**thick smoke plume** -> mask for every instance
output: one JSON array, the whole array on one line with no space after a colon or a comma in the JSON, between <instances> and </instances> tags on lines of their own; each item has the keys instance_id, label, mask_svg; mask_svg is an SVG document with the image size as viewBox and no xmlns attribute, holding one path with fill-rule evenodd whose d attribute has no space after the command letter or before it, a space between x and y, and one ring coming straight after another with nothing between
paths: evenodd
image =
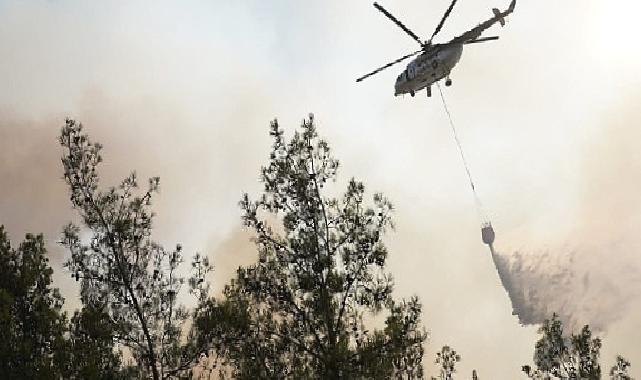
<instances>
[{"instance_id":1,"label":"thick smoke plume","mask_svg":"<svg viewBox=\"0 0 641 380\"><path fill-rule=\"evenodd\" d=\"M577 172L580 176L576 209L572 217L575 221L575 228L565 232L568 236L550 236L552 243L544 242L545 249L499 250L493 257L500 279L510 298L513 310L522 324L538 324L556 312L569 329L576 330L588 323L594 330L606 332L615 322L641 309L641 237L638 232L641 225L641 152L638 148L638 142L641 138L638 122L641 118L637 107L639 96L635 96L601 120L601 125L583 149L587 152ZM547 230L555 229L555 221L549 221ZM554 188L549 193L554 196Z\"/></svg>"},{"instance_id":2,"label":"thick smoke plume","mask_svg":"<svg viewBox=\"0 0 641 380\"><path fill-rule=\"evenodd\" d=\"M535 254L516 251L511 254L495 253L493 257L500 279L510 298L514 313L522 324L539 324L554 313L558 314L568 331L576 331L586 324L590 325L593 330L602 332L623 316L634 302L638 302L641 294L641 276L638 268L628 267L619 260L609 260L608 255L617 255L616 250L598 251L585 247L548 250ZM603 260L601 266L593 261Z\"/></svg>"}]
</instances>

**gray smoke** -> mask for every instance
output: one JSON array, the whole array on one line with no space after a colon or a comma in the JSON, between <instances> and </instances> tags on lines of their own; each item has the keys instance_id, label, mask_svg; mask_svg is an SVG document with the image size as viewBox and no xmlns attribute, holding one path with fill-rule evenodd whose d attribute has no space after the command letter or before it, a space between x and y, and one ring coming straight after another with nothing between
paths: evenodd
<instances>
[{"instance_id":1,"label":"gray smoke","mask_svg":"<svg viewBox=\"0 0 641 380\"><path fill-rule=\"evenodd\" d=\"M638 232L641 225L641 151L638 147L641 133L637 123L641 118L637 105L641 95L634 93L618 104L612 105L610 111L597 120L599 127L587 134L582 150L584 154L574 171L576 175L576 185L570 206L562 205L564 213L545 220L534 237L528 236L527 230L518 237L512 237L504 247L498 242L499 248L493 257L500 279L510 298L514 312L522 324L538 324L556 312L568 328L575 331L587 323L596 331L606 332L618 322L641 310L641 237ZM559 198L558 184L552 181L545 190L552 203Z\"/></svg>"},{"instance_id":2,"label":"gray smoke","mask_svg":"<svg viewBox=\"0 0 641 380\"><path fill-rule=\"evenodd\" d=\"M566 331L576 331L586 324L590 325L594 331L604 332L615 322L622 318L633 304L639 301L641 293L641 272L639 267L618 258L612 259L611 255L617 256L624 255L619 249L633 248L613 245L608 249L604 247L597 249L586 246L543 251L536 253L528 253L517 251L510 253L495 253L493 257L500 279L511 300L513 311L523 325L539 324L554 313L558 314L566 327Z\"/></svg>"}]
</instances>

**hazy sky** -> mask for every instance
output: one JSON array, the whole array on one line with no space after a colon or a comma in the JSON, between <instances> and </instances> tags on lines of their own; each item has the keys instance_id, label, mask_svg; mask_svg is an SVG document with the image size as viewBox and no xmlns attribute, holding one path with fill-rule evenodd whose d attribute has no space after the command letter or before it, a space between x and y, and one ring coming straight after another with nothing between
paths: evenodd
<instances>
[{"instance_id":1,"label":"hazy sky","mask_svg":"<svg viewBox=\"0 0 641 380\"><path fill-rule=\"evenodd\" d=\"M66 115L82 121L93 138L105 144L104 182L110 185L136 168L141 177L160 175L162 191L157 201L157 240L167 244L182 242L188 252L200 251L213 257L217 270L214 281L219 288L239 262L248 262L252 252L239 226L238 200L243 191L258 192L258 170L267 161L269 121L276 116L290 133L310 111L316 115L321 135L328 139L342 165L341 178L359 177L371 191L382 191L395 203L397 231L389 235L390 269L396 280L398 296L419 295L425 304L424 321L430 332L426 364L443 344L450 344L462 354L461 375L469 378L474 367L484 379L518 379L521 365L531 362L537 328L520 326L481 238L473 200L439 97L394 98L393 85L401 64L357 85L354 78L416 49L415 42L373 8L370 1L123 1L101 2L0 0L0 224L5 224L16 244L28 231L45 233L54 262L57 282L72 304L74 295L70 277L59 266L66 255L56 242L63 225L74 217L63 182L56 137ZM559 262L570 252L576 252L581 277L589 278L591 298L581 299L584 288L563 289L581 311L603 301L600 313L614 313L604 333L604 370L610 367L617 351L631 359L633 376L641 377L641 298L639 292L641 236L641 154L638 148L641 88L638 14L641 10L638 1L571 0L520 0L506 27L493 29L500 41L466 47L446 95L482 199L497 231L497 249L509 258L515 250L535 258L544 252ZM448 5L448 0L385 1L381 3L422 37L427 39ZM459 2L437 41L445 41L490 16L492 7L506 8L508 1L484 0Z\"/></svg>"}]
</instances>

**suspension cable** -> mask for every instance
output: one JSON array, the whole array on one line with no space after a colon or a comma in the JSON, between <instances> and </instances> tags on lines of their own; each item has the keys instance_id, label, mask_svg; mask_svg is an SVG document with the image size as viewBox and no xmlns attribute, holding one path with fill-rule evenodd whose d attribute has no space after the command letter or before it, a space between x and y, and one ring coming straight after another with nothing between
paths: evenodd
<instances>
[{"instance_id":1,"label":"suspension cable","mask_svg":"<svg viewBox=\"0 0 641 380\"><path fill-rule=\"evenodd\" d=\"M455 141L464 167L471 187L474 198L477 211L479 218L482 224L485 224L489 221L484 211L483 206L477 193L471 172L463 150L462 145L459 139L457 131L451 114L446 101L441 87L439 82L436 82L441 97L445 112L446 112L452 132Z\"/></svg>"}]
</instances>

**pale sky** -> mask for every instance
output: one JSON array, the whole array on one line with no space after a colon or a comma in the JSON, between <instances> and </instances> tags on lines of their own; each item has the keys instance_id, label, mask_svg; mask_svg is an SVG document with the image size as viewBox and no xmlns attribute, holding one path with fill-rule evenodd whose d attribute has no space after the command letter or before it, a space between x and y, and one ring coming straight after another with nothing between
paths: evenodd
<instances>
[{"instance_id":1,"label":"pale sky","mask_svg":"<svg viewBox=\"0 0 641 380\"><path fill-rule=\"evenodd\" d=\"M26 232L45 232L56 271L56 283L73 304L73 285L60 265L66 253L55 243L64 224L73 218L63 182L56 136L67 115L82 121L93 138L105 144L104 183L112 184L135 168L142 177L160 175L162 191L157 200L156 239L167 244L182 243L187 251L212 255L217 271L213 280L219 288L251 250L240 237L238 201L243 190L257 194L259 167L267 162L269 121L276 117L290 134L310 111L315 114L320 134L328 140L341 164L340 178L358 177L372 191L383 191L396 205L396 231L389 234L390 266L399 296L419 295L424 304L424 322L430 332L425 363L430 369L435 352L446 343L461 353L460 378L469 378L474 367L482 379L520 379L520 365L531 363L536 327L520 327L485 246L480 243L479 219L439 96L393 97L394 80L404 65L398 65L356 85L356 77L416 49L415 42L372 7L371 1L109 1L0 1L0 224L5 224L15 245ZM603 369L606 373L618 352L632 360L632 376L641 377L641 299L637 282L623 283L608 266L628 268L631 278L641 278L640 239L641 154L638 150L641 88L638 14L641 6L637 1L569 0L519 0L505 28L495 27L486 35L500 35L500 41L468 46L452 75L453 86L444 90L482 200L496 228L498 251L562 254L569 248L582 251L592 279L608 284L616 309L625 313L604 332ZM448 0L380 1L385 7L423 38L428 38L448 4ZM491 7L505 9L509 0L460 1L436 42L446 41L491 16Z\"/></svg>"}]
</instances>

